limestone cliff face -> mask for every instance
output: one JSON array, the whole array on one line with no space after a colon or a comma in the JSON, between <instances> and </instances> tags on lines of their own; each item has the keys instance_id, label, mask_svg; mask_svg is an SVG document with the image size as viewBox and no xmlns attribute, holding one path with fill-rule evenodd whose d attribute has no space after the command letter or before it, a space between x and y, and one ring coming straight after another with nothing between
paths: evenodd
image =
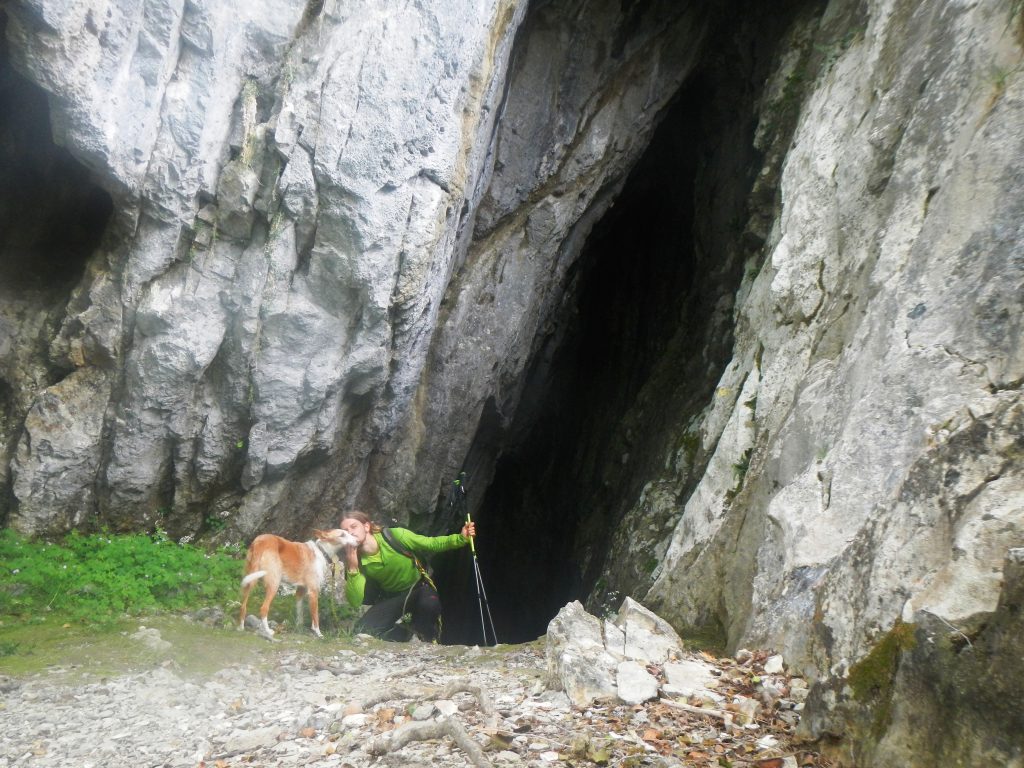
<instances>
[{"instance_id":1,"label":"limestone cliff face","mask_svg":"<svg viewBox=\"0 0 1024 768\"><path fill-rule=\"evenodd\" d=\"M922 645L960 632L969 637L1020 607L997 610L1006 553L1024 539L1024 417L1020 389L1024 376L1024 231L1021 227L1024 152L1021 14L1018 7L1003 3L871 2L843 20L846 31L811 70L795 55L784 58L768 85L760 126L768 125L773 104L800 98L800 117L782 166L778 211L760 263L738 289L734 354L694 432L708 463L687 499L645 600L681 625L720 627L732 648L745 644L775 647L792 663L836 687L830 705L851 695L841 682L852 665L883 640L898 619L927 629ZM912 727L914 698L899 701L896 727L878 750L856 755L863 765L937 764L947 759L976 764L1020 754L1021 740L992 738L1020 728L996 709L986 728L925 743ZM822 16L793 34L821 43L845 8L833 2ZM992 664L1016 668L1011 651L990 646ZM818 737L831 728L811 719L808 728Z\"/></svg>"},{"instance_id":2,"label":"limestone cliff face","mask_svg":"<svg viewBox=\"0 0 1024 768\"><path fill-rule=\"evenodd\" d=\"M438 522L444 487L464 467L473 479L469 504L490 519L497 609L589 596L591 606L630 593L686 631L716 633L730 646L772 646L818 683L805 723L810 735L855 735L851 762L900 766L927 747L962 760L1011 756L1021 744L986 736L1006 732L1013 714L985 719L950 744L915 742L901 698L947 683L923 677L929 640L954 630L997 656L1013 626L1016 588L1003 587L1007 551L1024 543L1024 340L1024 21L1016 1L885 0L761 3L430 1L220 0L17 0L4 6L7 58L0 95L28 107L4 123L5 181L0 274L0 468L6 523L33 534L104 525L239 540L265 529L297 534L359 504L384 517ZM916 628L919 650L866 700L847 680L900 619ZM892 727L858 729L866 711L887 711Z\"/></svg>"},{"instance_id":3,"label":"limestone cliff face","mask_svg":"<svg viewBox=\"0 0 1024 768\"><path fill-rule=\"evenodd\" d=\"M570 7L521 54L522 86L508 93L509 53L526 4L498 1L400 9L391 3L154 3L17 3L8 11L7 34L14 66L47 91L55 139L85 164L114 200L114 216L63 312L47 317L61 328L49 342L46 378L14 400L7 438L12 524L39 533L98 523L130 528L160 523L178 535L219 528L243 537L268 526L294 531L358 502L401 517L432 511L438 493L461 467L485 402L513 411L523 370L560 301L567 273L592 222L608 204L664 104L674 94L697 53L701 27L695 12L657 8L621 13L613 2L584 11ZM26 338L45 311L41 301L36 311L4 315L12 336ZM610 51L602 35L628 22L633 28ZM494 132L501 116L508 127L499 143Z\"/></svg>"}]
</instances>

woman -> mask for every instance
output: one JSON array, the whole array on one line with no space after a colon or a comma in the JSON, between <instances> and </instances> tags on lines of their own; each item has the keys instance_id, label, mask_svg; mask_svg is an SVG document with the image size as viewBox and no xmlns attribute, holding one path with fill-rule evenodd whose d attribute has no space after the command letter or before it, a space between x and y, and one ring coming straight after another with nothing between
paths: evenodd
<instances>
[{"instance_id":1,"label":"woman","mask_svg":"<svg viewBox=\"0 0 1024 768\"><path fill-rule=\"evenodd\" d=\"M437 591L425 570L414 556L420 553L434 553L460 548L469 543L469 537L475 536L475 524L470 522L463 526L461 533L435 537L425 537L403 528L388 528L391 539L362 511L350 511L342 519L339 526L357 539L358 545L346 548L346 599L353 608L358 608L364 601L368 579L380 589L381 596L356 625L356 629L385 639L406 640L409 635L396 625L406 613L411 613L413 630L422 639L430 643L439 639L441 606Z\"/></svg>"}]
</instances>

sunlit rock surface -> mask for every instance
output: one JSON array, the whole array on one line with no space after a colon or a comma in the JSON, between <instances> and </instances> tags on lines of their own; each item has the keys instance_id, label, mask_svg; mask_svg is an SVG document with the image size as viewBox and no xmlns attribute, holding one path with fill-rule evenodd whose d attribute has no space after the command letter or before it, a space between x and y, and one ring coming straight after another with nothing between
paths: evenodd
<instances>
[{"instance_id":1,"label":"sunlit rock surface","mask_svg":"<svg viewBox=\"0 0 1024 768\"><path fill-rule=\"evenodd\" d=\"M0 421L5 523L34 534L103 525L238 540L264 529L296 534L357 504L379 516L446 526L443 490L462 467L472 476L471 510L492 513L498 571L495 605L565 605L560 589L593 605L631 594L681 631L736 647L771 647L811 681L809 735L844 734L849 672L900 625L990 640L1014 624L1006 551L1024 542L1024 340L1024 95L1020 73L1024 28L1018 3L879 0L718 9L676 4L470 2L401 5L390 2L20 2L5 5L4 103L34 103L36 116L2 126L28 177L50 186L4 188L9 233L0 288ZM660 123L677 133L662 159L689 141L697 118L704 127L674 200L687 201L686 242L658 241L665 260L631 273L632 246L656 234L600 225L633 208L620 195L633 168L661 179L641 161ZM876 765L901 764L911 721L896 709L888 736L850 726ZM563 342L588 322L622 337L576 344L586 376L554 379ZM923 741L930 761L976 758L973 738ZM604 237L603 293L587 294L588 256ZM995 707L985 727L1020 734L1010 711ZM985 760L1011 760L1021 743L997 738ZM900 676L894 696L933 690ZM22 151L50 132L54 143L36 156ZM555 417L580 402L585 411L564 424ZM683 252L693 267L659 271Z\"/></svg>"}]
</instances>

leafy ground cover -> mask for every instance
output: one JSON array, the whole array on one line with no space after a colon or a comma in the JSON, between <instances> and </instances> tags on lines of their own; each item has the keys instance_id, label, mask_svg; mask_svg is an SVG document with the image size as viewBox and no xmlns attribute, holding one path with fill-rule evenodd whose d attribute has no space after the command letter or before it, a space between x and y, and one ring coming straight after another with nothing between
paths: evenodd
<instances>
[{"instance_id":1,"label":"leafy ground cover","mask_svg":"<svg viewBox=\"0 0 1024 768\"><path fill-rule=\"evenodd\" d=\"M0 532L0 617L25 619L48 615L75 621L101 622L129 615L194 610L206 606L225 606L238 599L242 552L237 548L224 547L211 552L195 545L174 542L159 530L155 535L70 534L58 542L26 539L9 529Z\"/></svg>"},{"instance_id":2,"label":"leafy ground cover","mask_svg":"<svg viewBox=\"0 0 1024 768\"><path fill-rule=\"evenodd\" d=\"M143 663L147 648L131 638L141 623L170 632L184 668L192 658L218 658L213 649L223 644L227 657L253 645L267 645L252 632L236 633L244 550L238 547L205 548L199 545L175 542L159 531L155 534L71 534L58 541L29 540L8 529L0 532L0 673L22 674L73 661L76 670L96 672ZM349 638L356 615L342 600L336 583L333 594L323 593L320 603L320 625L326 636ZM309 634L307 608L303 627L294 626L294 597L281 595L273 604L270 621L280 635L302 643ZM250 611L257 611L264 594L258 586L250 600ZM191 649L192 638L202 638L202 648Z\"/></svg>"}]
</instances>

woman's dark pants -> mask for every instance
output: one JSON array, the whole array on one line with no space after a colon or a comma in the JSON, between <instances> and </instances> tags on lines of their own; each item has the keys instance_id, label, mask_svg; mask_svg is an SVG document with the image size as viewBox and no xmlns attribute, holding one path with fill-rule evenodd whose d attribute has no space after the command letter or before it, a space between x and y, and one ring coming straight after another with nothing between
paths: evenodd
<instances>
[{"instance_id":1,"label":"woman's dark pants","mask_svg":"<svg viewBox=\"0 0 1024 768\"><path fill-rule=\"evenodd\" d=\"M441 613L441 603L437 592L429 583L421 580L408 591L387 594L376 602L363 616L356 625L355 631L368 633L386 640L405 641L410 639L409 629L404 624L395 624L408 612L412 617L412 629L424 641L431 642L439 638L439 620Z\"/></svg>"}]
</instances>

